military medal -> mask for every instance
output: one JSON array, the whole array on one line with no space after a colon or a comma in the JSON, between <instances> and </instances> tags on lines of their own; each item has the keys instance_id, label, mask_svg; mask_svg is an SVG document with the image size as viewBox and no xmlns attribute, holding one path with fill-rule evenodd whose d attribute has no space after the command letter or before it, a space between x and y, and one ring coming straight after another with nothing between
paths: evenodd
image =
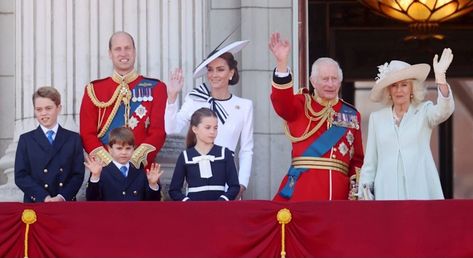
<instances>
[{"instance_id":1,"label":"military medal","mask_svg":"<svg viewBox=\"0 0 473 258\"><path fill-rule=\"evenodd\" d=\"M149 92L148 100L151 101L153 100L152 91L152 89L150 88L148 88Z\"/></svg>"},{"instance_id":2,"label":"military medal","mask_svg":"<svg viewBox=\"0 0 473 258\"><path fill-rule=\"evenodd\" d=\"M136 93L136 89L133 89L133 93L132 102L136 102L137 100Z\"/></svg>"},{"instance_id":3,"label":"military medal","mask_svg":"<svg viewBox=\"0 0 473 258\"><path fill-rule=\"evenodd\" d=\"M143 101L147 102L149 100L148 93L148 88L144 88L142 89L144 92Z\"/></svg>"},{"instance_id":4,"label":"military medal","mask_svg":"<svg viewBox=\"0 0 473 258\"><path fill-rule=\"evenodd\" d=\"M135 111L135 114L141 119L145 116L147 112L146 108L142 105L141 105L137 107Z\"/></svg>"},{"instance_id":5,"label":"military medal","mask_svg":"<svg viewBox=\"0 0 473 258\"><path fill-rule=\"evenodd\" d=\"M138 88L138 96L137 100L140 102L143 101L142 94L142 89L140 88Z\"/></svg>"},{"instance_id":6,"label":"military medal","mask_svg":"<svg viewBox=\"0 0 473 258\"><path fill-rule=\"evenodd\" d=\"M352 130L348 130L348 132L346 136L346 138L350 146L353 145L354 140L354 136L352 132L350 131Z\"/></svg>"},{"instance_id":7,"label":"military medal","mask_svg":"<svg viewBox=\"0 0 473 258\"><path fill-rule=\"evenodd\" d=\"M345 143L343 142L342 141L339 145L338 149L340 153L344 156L346 155L349 150Z\"/></svg>"},{"instance_id":8,"label":"military medal","mask_svg":"<svg viewBox=\"0 0 473 258\"><path fill-rule=\"evenodd\" d=\"M135 117L131 117L128 121L128 127L132 129L132 130L138 125L138 121Z\"/></svg>"}]
</instances>

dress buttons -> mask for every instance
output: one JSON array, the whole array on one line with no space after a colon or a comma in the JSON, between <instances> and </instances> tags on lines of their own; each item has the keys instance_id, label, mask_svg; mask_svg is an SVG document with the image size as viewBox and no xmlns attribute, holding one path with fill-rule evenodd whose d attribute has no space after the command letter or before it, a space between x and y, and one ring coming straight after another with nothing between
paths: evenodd
<instances>
[{"instance_id":1,"label":"dress buttons","mask_svg":"<svg viewBox=\"0 0 473 258\"><path fill-rule=\"evenodd\" d=\"M44 188L48 188L48 184L44 184Z\"/></svg>"},{"instance_id":2,"label":"dress buttons","mask_svg":"<svg viewBox=\"0 0 473 258\"><path fill-rule=\"evenodd\" d=\"M137 190L133 191L133 193L136 197L137 194L137 191L135 191Z\"/></svg>"},{"instance_id":3,"label":"dress buttons","mask_svg":"<svg viewBox=\"0 0 473 258\"><path fill-rule=\"evenodd\" d=\"M124 192L123 190L122 195L124 195L125 197L126 193L125 190Z\"/></svg>"},{"instance_id":4,"label":"dress buttons","mask_svg":"<svg viewBox=\"0 0 473 258\"><path fill-rule=\"evenodd\" d=\"M49 171L46 169L44 169L43 172L46 173Z\"/></svg>"},{"instance_id":5,"label":"dress buttons","mask_svg":"<svg viewBox=\"0 0 473 258\"><path fill-rule=\"evenodd\" d=\"M62 172L63 172L63 168L60 168L59 171Z\"/></svg>"},{"instance_id":6,"label":"dress buttons","mask_svg":"<svg viewBox=\"0 0 473 258\"><path fill-rule=\"evenodd\" d=\"M63 187L63 183L61 181L59 184L60 187Z\"/></svg>"},{"instance_id":7,"label":"dress buttons","mask_svg":"<svg viewBox=\"0 0 473 258\"><path fill-rule=\"evenodd\" d=\"M334 158L335 160L336 156L335 153L334 155L333 153L332 158Z\"/></svg>"}]
</instances>

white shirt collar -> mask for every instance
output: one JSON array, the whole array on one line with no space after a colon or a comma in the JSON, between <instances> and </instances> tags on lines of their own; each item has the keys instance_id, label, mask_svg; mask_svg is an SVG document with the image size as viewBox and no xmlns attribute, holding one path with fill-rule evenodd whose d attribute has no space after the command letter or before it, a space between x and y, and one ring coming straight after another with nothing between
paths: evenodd
<instances>
[{"instance_id":1,"label":"white shirt collar","mask_svg":"<svg viewBox=\"0 0 473 258\"><path fill-rule=\"evenodd\" d=\"M122 164L114 160L112 160L112 161L119 170L122 166L126 166L127 170L128 173L129 170L129 162L125 163L127 164Z\"/></svg>"},{"instance_id":2,"label":"white shirt collar","mask_svg":"<svg viewBox=\"0 0 473 258\"><path fill-rule=\"evenodd\" d=\"M49 129L40 124L40 126L44 134L46 135L47 132L51 130L55 133L54 134L53 137L54 139L57 134L58 129L59 125L57 122L56 125L53 127Z\"/></svg>"}]
</instances>

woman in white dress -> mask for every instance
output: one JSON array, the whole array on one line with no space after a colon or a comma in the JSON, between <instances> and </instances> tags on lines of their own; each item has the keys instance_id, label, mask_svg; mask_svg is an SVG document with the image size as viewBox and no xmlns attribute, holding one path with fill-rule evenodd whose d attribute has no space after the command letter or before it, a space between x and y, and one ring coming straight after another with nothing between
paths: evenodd
<instances>
[{"instance_id":1,"label":"woman in white dress","mask_svg":"<svg viewBox=\"0 0 473 258\"><path fill-rule=\"evenodd\" d=\"M378 67L379 71L376 83L371 92L370 98L376 102L383 102L387 107L370 114L366 151L364 162L361 172L358 195L359 199L394 200L425 199L444 199L438 173L432 155L430 144L432 129L450 117L454 110L454 102L451 90L446 81L445 74L453 58L452 50L445 48L439 61L436 54L433 60L433 65L438 92L437 105L430 101L423 101L425 96L424 82L430 71L430 66L426 64L411 65L402 61L394 60Z\"/></svg>"},{"instance_id":2,"label":"woman in white dress","mask_svg":"<svg viewBox=\"0 0 473 258\"><path fill-rule=\"evenodd\" d=\"M241 98L231 94L229 87L238 83L239 79L239 75L237 65L238 64L233 55L239 51L250 42L248 41L237 41L219 50L215 50L194 70L194 79L206 74L208 83L203 83L195 88L186 95L184 102L180 110L176 100L183 86L183 78L181 69L176 69L171 75L171 80L167 87L168 99L165 114L165 129L167 134L184 134L184 129L188 127L191 116L197 109L204 107L210 108L217 114L218 120L218 133L215 140L215 144L226 147L235 153L238 143L240 143L238 157L239 163L238 172L240 191L236 199L240 199L248 186L251 170L253 151L253 105L251 100Z\"/></svg>"}]
</instances>

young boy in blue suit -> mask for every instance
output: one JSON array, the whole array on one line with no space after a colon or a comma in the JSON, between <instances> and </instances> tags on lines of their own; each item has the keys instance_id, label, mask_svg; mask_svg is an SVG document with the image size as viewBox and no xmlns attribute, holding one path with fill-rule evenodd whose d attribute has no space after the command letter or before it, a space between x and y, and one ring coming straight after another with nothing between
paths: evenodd
<instances>
[{"instance_id":1,"label":"young boy in blue suit","mask_svg":"<svg viewBox=\"0 0 473 258\"><path fill-rule=\"evenodd\" d=\"M24 202L49 202L74 201L84 179L84 157L82 144L79 134L65 129L58 124L57 119L61 111L61 97L58 91L54 87L45 86L37 89L33 96L34 113L39 125L36 129L23 134L20 136L16 153L14 170L15 176L15 183L24 193Z\"/></svg>"},{"instance_id":2,"label":"young boy in blue suit","mask_svg":"<svg viewBox=\"0 0 473 258\"><path fill-rule=\"evenodd\" d=\"M86 157L85 166L89 169L91 173L86 191L86 196L87 200L100 201L129 201L152 200L161 200L160 187L158 183L159 177L164 173L160 169L160 165L154 162L145 173L143 168L136 168L129 162L134 151L135 139L131 129L123 127L113 129L110 133L108 149L113 161L104 167L99 158L94 156Z\"/></svg>"}]
</instances>

